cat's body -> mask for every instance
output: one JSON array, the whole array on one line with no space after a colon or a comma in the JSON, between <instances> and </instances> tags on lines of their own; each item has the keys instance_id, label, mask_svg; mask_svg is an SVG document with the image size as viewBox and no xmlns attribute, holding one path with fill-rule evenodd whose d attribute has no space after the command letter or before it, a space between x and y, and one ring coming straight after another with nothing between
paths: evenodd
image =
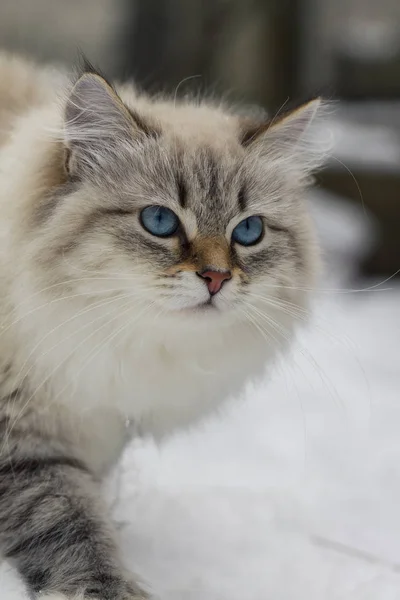
<instances>
[{"instance_id":1,"label":"cat's body","mask_svg":"<svg viewBox=\"0 0 400 600\"><path fill-rule=\"evenodd\" d=\"M229 397L239 395L248 381L263 375L266 364L289 340L295 318L305 301L303 290L312 284L316 260L311 226L301 197L309 173L321 160L304 135L318 106L309 106L271 128L248 122L218 107L144 98L130 86L117 87L118 96L97 74L84 74L73 88L68 75L39 68L14 58L0 56L0 546L5 555L16 563L31 593L65 593L69 599L80 593L101 600L128 600L142 597L135 584L127 584L97 498L97 479L109 470L132 435L153 435L159 438L212 412ZM145 207L164 206L163 219L177 219L176 231L153 238L142 222ZM252 244L232 243L244 231L237 229L244 222L247 237L252 227L263 227L263 233Z\"/></svg>"}]
</instances>

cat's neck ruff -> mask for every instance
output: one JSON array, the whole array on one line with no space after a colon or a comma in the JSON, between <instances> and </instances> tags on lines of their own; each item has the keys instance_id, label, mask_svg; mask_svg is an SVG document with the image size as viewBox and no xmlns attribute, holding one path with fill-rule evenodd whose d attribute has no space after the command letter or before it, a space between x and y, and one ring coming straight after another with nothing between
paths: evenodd
<instances>
[{"instance_id":1,"label":"cat's neck ruff","mask_svg":"<svg viewBox=\"0 0 400 600\"><path fill-rule=\"evenodd\" d=\"M47 339L40 344L36 359L37 371L44 374L53 373L50 384L52 403L63 404L82 414L102 409L112 410L133 423L137 432L161 436L190 423L211 412L227 398L240 394L245 381L262 373L266 363L278 350L272 339L270 344L248 322L233 322L221 315L219 325L217 317L190 327L185 324L188 315L177 316L158 324L156 319L147 318L124 333L124 316L108 324L96 322L90 327L83 320L81 326L75 320L73 332L70 324L55 323L52 328L46 325ZM38 336L39 342L43 337L42 331ZM54 337L50 332L54 328Z\"/></svg>"},{"instance_id":2,"label":"cat's neck ruff","mask_svg":"<svg viewBox=\"0 0 400 600\"><path fill-rule=\"evenodd\" d=\"M98 322L90 328L76 324L71 336L71 325L54 322L51 328L48 315L46 326L36 318L37 337L33 336L28 354L35 362L35 370L32 374L32 397L42 396L43 411L65 411L73 416L74 427L79 422L80 439L88 437L86 451L96 469L105 470L117 459L123 446L131 436L152 436L159 439L215 413L229 399L240 398L247 381L256 379L264 373L266 366L281 348L271 339L270 343L247 323L224 324L219 326L215 323L189 328L175 325L174 318L162 327L156 328L150 319L141 323L124 336L116 336L122 321L111 323L100 332ZM43 330L47 337L43 342Z\"/></svg>"}]
</instances>

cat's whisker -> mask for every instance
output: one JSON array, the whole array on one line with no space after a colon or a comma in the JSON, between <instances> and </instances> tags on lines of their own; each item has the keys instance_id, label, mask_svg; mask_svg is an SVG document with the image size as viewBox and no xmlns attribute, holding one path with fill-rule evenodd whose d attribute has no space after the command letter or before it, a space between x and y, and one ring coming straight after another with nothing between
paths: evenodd
<instances>
[{"instance_id":1,"label":"cat's whisker","mask_svg":"<svg viewBox=\"0 0 400 600\"><path fill-rule=\"evenodd\" d=\"M272 297L266 297L255 294L249 292L245 295L250 298L254 298L256 302L257 301L270 306L276 308L280 309L283 313L303 321L307 321L311 314L310 311L302 307L297 306L293 303L288 302Z\"/></svg>"},{"instance_id":2,"label":"cat's whisker","mask_svg":"<svg viewBox=\"0 0 400 600\"><path fill-rule=\"evenodd\" d=\"M278 327L278 325L273 319L265 319L270 326L280 335L284 337L285 342L289 341L287 335L282 332L282 327ZM303 404L300 394L297 391L297 395L300 403L302 413L302 417L304 433L304 443L306 449L306 421ZM295 364L297 369L299 369L302 374L303 378L308 381L309 385L311 383L301 367L292 355L291 359ZM308 361L312 363L313 369L317 371L318 374L321 378L320 367L317 363L313 364L308 357ZM286 343L284 347L281 340L280 345L282 350L288 348ZM293 373L291 372L292 381L295 385L296 381ZM266 315L259 314L257 311L257 318L265 316ZM321 379L326 387L328 387L326 383Z\"/></svg>"},{"instance_id":3,"label":"cat's whisker","mask_svg":"<svg viewBox=\"0 0 400 600\"><path fill-rule=\"evenodd\" d=\"M38 360L43 358L55 350L63 343L88 327L99 320L105 318L109 313L98 315L95 319L85 322L80 328L75 330L64 337L46 351L37 357L35 355L35 362L32 363L30 368L24 374L24 370L30 359L35 353L40 346L47 338L66 325L85 314L125 299L129 298L133 298L133 294L129 293L106 300L103 300L93 304L72 315L71 317L64 321L63 321L46 333L35 345L24 362L15 378L15 382L13 387L16 387L19 380L24 380L29 374L34 367Z\"/></svg>"},{"instance_id":4,"label":"cat's whisker","mask_svg":"<svg viewBox=\"0 0 400 600\"><path fill-rule=\"evenodd\" d=\"M247 295L265 304L277 309L283 313L307 323L311 317L313 321L313 327L331 340L336 342L348 349L350 351L353 344L352 340L344 334L340 337L335 335L332 331L320 326L316 321L320 321L324 323L329 327L330 323L328 320L303 307L300 307L293 303L277 297L263 296L256 294L248 293ZM348 345L344 344L345 340Z\"/></svg>"},{"instance_id":5,"label":"cat's whisker","mask_svg":"<svg viewBox=\"0 0 400 600\"><path fill-rule=\"evenodd\" d=\"M38 385L23 404L20 410L10 423L5 436L5 440L8 440L16 424L24 413L31 402L36 395L57 372L73 355L81 347L90 339L116 319L125 315L131 310L131 300L122 305L122 309L128 306L127 309L119 313L109 321L107 321L98 327L82 340L81 340L79 344L73 348L71 352L66 355ZM120 312L121 307L116 307Z\"/></svg>"},{"instance_id":6,"label":"cat's whisker","mask_svg":"<svg viewBox=\"0 0 400 600\"><path fill-rule=\"evenodd\" d=\"M88 279L96 278L100 277L102 279L115 279L116 281L123 280L135 281L135 277L140 280L143 278L134 272L127 273L122 271L117 271L115 272L103 269L85 268L72 263L63 255L63 260L68 266L71 270L80 273L88 273ZM66 281L70 283L71 278ZM71 280L75 280L73 276Z\"/></svg>"},{"instance_id":7,"label":"cat's whisker","mask_svg":"<svg viewBox=\"0 0 400 600\"><path fill-rule=\"evenodd\" d=\"M39 390L41 386L45 384L57 370L57 367L48 378L46 378L35 391L25 404L22 407L19 412L9 423L5 433L3 444L4 449L4 445L8 445L8 441L14 427L20 418L22 417L30 402ZM73 352L58 365L59 368L65 362L72 356ZM10 404L15 403L17 399L10 399L7 404L10 408ZM61 339L55 346L54 349L61 344L65 340ZM112 310L105 314L107 315L111 314L116 311ZM130 303L128 302L123 305L123 308ZM78 332L80 330L76 330L74 333ZM118 310L121 307L117 307Z\"/></svg>"},{"instance_id":8,"label":"cat's whisker","mask_svg":"<svg viewBox=\"0 0 400 600\"><path fill-rule=\"evenodd\" d=\"M365 288L326 288L314 287L296 286L292 286L281 284L262 283L264 287L274 289L290 290L304 292L308 292L314 294L354 294L370 292L384 292L389 291L393 288L380 288L379 286L383 285L395 277L400 273L400 269L399 269L387 278L380 282Z\"/></svg>"},{"instance_id":9,"label":"cat's whisker","mask_svg":"<svg viewBox=\"0 0 400 600\"><path fill-rule=\"evenodd\" d=\"M364 200L363 194L360 186L354 174L350 168L342 161L331 153L330 155L330 159L332 159L339 163L346 170L353 180L356 186L360 199L365 217L367 217L367 213Z\"/></svg>"},{"instance_id":10,"label":"cat's whisker","mask_svg":"<svg viewBox=\"0 0 400 600\"><path fill-rule=\"evenodd\" d=\"M197 78L201 78L203 76L200 74L194 74L196 75L191 75L186 77L181 80L180 80L175 89L173 100L173 105L176 110L177 99L177 95L180 87L186 82Z\"/></svg>"},{"instance_id":11,"label":"cat's whisker","mask_svg":"<svg viewBox=\"0 0 400 600\"><path fill-rule=\"evenodd\" d=\"M298 346L300 354L309 362L320 379L321 383L324 385L334 402L338 404L343 411L344 407L343 402L335 387L327 376L325 372L308 349L304 348L298 341ZM252 305L251 304L252 309L257 313L260 318L265 320L289 342L290 340L287 329L278 323L273 319Z\"/></svg>"},{"instance_id":12,"label":"cat's whisker","mask_svg":"<svg viewBox=\"0 0 400 600\"><path fill-rule=\"evenodd\" d=\"M271 330L264 325L264 326L257 322L256 318L250 316L248 312L245 314L253 325L265 340L269 343L271 339L276 343L277 350L282 353L283 353L286 348L286 344L285 344L272 333L271 334ZM300 404L302 415L302 419L304 435L304 448L306 448L307 429L304 409L301 397L296 388L298 399ZM295 386L296 387L296 380L292 371L290 371L291 378ZM298 369L299 368L305 378L303 370L299 366L295 360L296 365ZM285 373L282 366L282 374L285 375ZM285 380L285 376L283 379Z\"/></svg>"},{"instance_id":13,"label":"cat's whisker","mask_svg":"<svg viewBox=\"0 0 400 600\"><path fill-rule=\"evenodd\" d=\"M261 296L257 294L249 294L264 303L296 319L300 319L303 322L308 322L311 316L313 321L313 328L320 333L330 341L337 344L342 349L344 348L355 362L361 373L365 383L367 392L366 395L368 399L369 407L369 412L371 409L371 393L369 381L365 369L355 351L355 347L353 341L345 333L341 333L340 337L335 334L328 328L331 324L328 320L302 307L298 307L292 303L275 297L273 298ZM318 321L325 323L326 327L319 325ZM290 310L286 309L289 304Z\"/></svg>"},{"instance_id":14,"label":"cat's whisker","mask_svg":"<svg viewBox=\"0 0 400 600\"><path fill-rule=\"evenodd\" d=\"M248 308L254 312L258 318L260 318L265 321L268 325L274 329L277 334L281 336L281 337L285 342L289 342L290 338L286 329L282 325L278 323L272 318L261 311L256 307L252 304L247 304Z\"/></svg>"},{"instance_id":15,"label":"cat's whisker","mask_svg":"<svg viewBox=\"0 0 400 600\"><path fill-rule=\"evenodd\" d=\"M239 306L239 310L242 312L245 317L252 325L261 336L264 339L269 343L271 339L276 343L278 348L281 346L281 341L276 338L271 332L270 330L267 330L261 326L261 324L257 322L255 318L250 314L249 310L244 310L244 308ZM249 305L247 305L246 308L249 309Z\"/></svg>"},{"instance_id":16,"label":"cat's whisker","mask_svg":"<svg viewBox=\"0 0 400 600\"><path fill-rule=\"evenodd\" d=\"M136 313L130 319L115 331L105 337L105 339L99 342L86 356L79 370L74 374L74 382L76 384L81 374L95 358L100 353L102 349L125 330L138 321L142 316L150 311L154 307L154 302L153 302L143 308L142 312ZM52 403L55 403L60 395L65 392L71 382L68 382L58 393L55 397L51 399ZM130 310L122 312L123 316Z\"/></svg>"},{"instance_id":17,"label":"cat's whisker","mask_svg":"<svg viewBox=\"0 0 400 600\"><path fill-rule=\"evenodd\" d=\"M157 303L158 302L154 301L147 306L147 309L149 310L140 312L137 319L133 320L132 319L127 323L127 327L124 332L126 336L121 335L120 339L117 343L113 345L114 349L115 349L125 341L126 341L126 337L130 335L132 326L138 321L145 316L147 316L150 311L153 310ZM160 306L158 311L152 315L152 324L154 327L155 321L166 313L164 306Z\"/></svg>"},{"instance_id":18,"label":"cat's whisker","mask_svg":"<svg viewBox=\"0 0 400 600\"><path fill-rule=\"evenodd\" d=\"M57 297L35 307L17 318L7 325L0 325L0 337L6 333L10 329L31 315L39 311L50 307L63 301L86 297L86 298L90 299L102 294L130 292L134 297L134 295L144 291L151 291L148 286L140 288L132 286L132 288L126 288L122 287L114 288L106 288L102 290L94 290L76 293ZM26 298L8 314L12 314L16 309L20 309L24 304L33 298L36 294L35 294L27 299ZM98 279L89 278L80 281L86 281L90 282L100 280ZM113 281L113 278L100 278L106 280ZM126 281L131 281L127 279Z\"/></svg>"}]
</instances>

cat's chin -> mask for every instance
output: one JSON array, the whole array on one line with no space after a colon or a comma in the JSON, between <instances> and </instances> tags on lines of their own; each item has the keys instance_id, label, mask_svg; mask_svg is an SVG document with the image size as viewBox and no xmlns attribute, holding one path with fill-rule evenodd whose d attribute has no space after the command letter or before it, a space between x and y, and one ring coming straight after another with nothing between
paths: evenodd
<instances>
[{"instance_id":1,"label":"cat's chin","mask_svg":"<svg viewBox=\"0 0 400 600\"><path fill-rule=\"evenodd\" d=\"M204 301L200 302L192 307L192 310L205 311L209 311L218 310L218 308L213 300L212 296L211 298L206 301Z\"/></svg>"},{"instance_id":2,"label":"cat's chin","mask_svg":"<svg viewBox=\"0 0 400 600\"><path fill-rule=\"evenodd\" d=\"M219 322L223 326L235 319L235 315L237 315L234 310L219 306L212 302L208 301L209 302L200 303L194 306L184 307L171 311L173 321L177 319L186 326L191 324L195 327L207 327L207 325L217 326Z\"/></svg>"},{"instance_id":3,"label":"cat's chin","mask_svg":"<svg viewBox=\"0 0 400 600\"><path fill-rule=\"evenodd\" d=\"M198 315L213 315L222 312L217 306L210 301L200 303L196 305L188 307L184 307L173 312L177 314Z\"/></svg>"}]
</instances>

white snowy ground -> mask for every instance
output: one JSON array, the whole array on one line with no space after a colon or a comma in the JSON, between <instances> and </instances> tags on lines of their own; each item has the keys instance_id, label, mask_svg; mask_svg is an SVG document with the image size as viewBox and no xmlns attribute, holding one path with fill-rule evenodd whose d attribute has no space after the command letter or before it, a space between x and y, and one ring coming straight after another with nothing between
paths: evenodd
<instances>
[{"instance_id":1,"label":"white snowy ground","mask_svg":"<svg viewBox=\"0 0 400 600\"><path fill-rule=\"evenodd\" d=\"M126 560L149 583L158 599L174 600L400 600L400 285L391 281L379 287L391 290L354 293L319 292L314 322L301 335L292 356L277 367L271 379L203 427L175 438L159 449L149 442L127 450L114 518L121 522L121 540ZM362 253L366 235L364 214L347 208L332 213L322 199L316 211L328 261L329 278L324 288L348 288L347 277L354 255ZM8 565L0 569L0 600L20 600L25 596ZM368 287L378 282L362 281L357 287Z\"/></svg>"}]
</instances>

